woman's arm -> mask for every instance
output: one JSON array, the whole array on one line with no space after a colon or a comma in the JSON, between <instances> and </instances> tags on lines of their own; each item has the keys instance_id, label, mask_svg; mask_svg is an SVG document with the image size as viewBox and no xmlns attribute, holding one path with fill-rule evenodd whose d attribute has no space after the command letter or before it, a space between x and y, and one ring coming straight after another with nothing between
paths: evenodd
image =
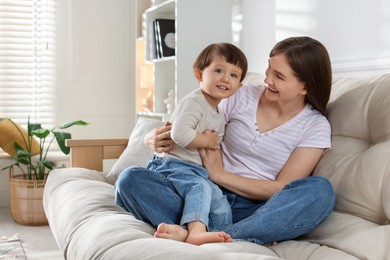
<instances>
[{"instance_id":1,"label":"woman's arm","mask_svg":"<svg viewBox=\"0 0 390 260\"><path fill-rule=\"evenodd\" d=\"M232 173L224 171L220 150L205 150L200 152L204 167L208 170L210 179L219 185L248 199L261 200L266 200L268 199L277 192L284 188L285 185L295 180L309 176L312 172L317 164L323 153L324 149L312 148L297 148L292 154L275 181L265 180L260 180L242 177Z\"/></svg>"},{"instance_id":2,"label":"woman's arm","mask_svg":"<svg viewBox=\"0 0 390 260\"><path fill-rule=\"evenodd\" d=\"M151 150L157 152L168 152L172 151L174 141L170 138L171 132L171 126L170 122L166 122L164 127L156 128L151 131L144 136L144 142L145 146Z\"/></svg>"}]
</instances>

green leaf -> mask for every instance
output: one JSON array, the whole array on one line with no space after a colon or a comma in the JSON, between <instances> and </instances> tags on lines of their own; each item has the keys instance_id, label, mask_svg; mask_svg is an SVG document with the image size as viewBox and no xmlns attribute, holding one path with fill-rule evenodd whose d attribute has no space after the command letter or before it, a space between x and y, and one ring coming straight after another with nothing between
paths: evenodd
<instances>
[{"instance_id":1,"label":"green leaf","mask_svg":"<svg viewBox=\"0 0 390 260\"><path fill-rule=\"evenodd\" d=\"M33 136L37 136L38 138L43 139L47 137L50 133L50 130L46 129L38 128L40 129L35 129L31 131L31 135Z\"/></svg>"},{"instance_id":2,"label":"green leaf","mask_svg":"<svg viewBox=\"0 0 390 260\"><path fill-rule=\"evenodd\" d=\"M80 120L76 120L78 121L73 121L64 123L58 126L59 129L65 129L70 127L74 125L78 125L82 126L87 125L90 123Z\"/></svg>"},{"instance_id":3,"label":"green leaf","mask_svg":"<svg viewBox=\"0 0 390 260\"><path fill-rule=\"evenodd\" d=\"M27 151L26 151L16 142L14 142L13 145L14 149L17 154L16 158L17 157L18 158L31 156L31 154Z\"/></svg>"},{"instance_id":4,"label":"green leaf","mask_svg":"<svg viewBox=\"0 0 390 260\"><path fill-rule=\"evenodd\" d=\"M56 166L56 164L54 162L45 160L40 160L42 161L37 161L37 166L48 168L48 169L53 170Z\"/></svg>"},{"instance_id":5,"label":"green leaf","mask_svg":"<svg viewBox=\"0 0 390 260\"><path fill-rule=\"evenodd\" d=\"M71 135L70 133L62 132L53 132L57 141L58 144L62 152L66 155L68 155L70 152L70 148L65 146L65 140L70 139L71 139Z\"/></svg>"},{"instance_id":6,"label":"green leaf","mask_svg":"<svg viewBox=\"0 0 390 260\"><path fill-rule=\"evenodd\" d=\"M16 158L14 159L18 162L15 164L20 164L18 163L25 165L30 165L30 161L28 159L24 158L20 158L16 159Z\"/></svg>"},{"instance_id":7,"label":"green leaf","mask_svg":"<svg viewBox=\"0 0 390 260\"><path fill-rule=\"evenodd\" d=\"M35 130L43 128L41 126L41 124L35 123L34 123L30 123L29 125L31 130Z\"/></svg>"},{"instance_id":8,"label":"green leaf","mask_svg":"<svg viewBox=\"0 0 390 260\"><path fill-rule=\"evenodd\" d=\"M41 124L34 123L30 123L30 119L28 117L27 131L28 129L28 135L30 136L34 135L32 133L32 131L43 128L41 126Z\"/></svg>"},{"instance_id":9,"label":"green leaf","mask_svg":"<svg viewBox=\"0 0 390 260\"><path fill-rule=\"evenodd\" d=\"M17 159L26 158L30 157L31 155L30 153L23 150L18 150L17 153Z\"/></svg>"},{"instance_id":10,"label":"green leaf","mask_svg":"<svg viewBox=\"0 0 390 260\"><path fill-rule=\"evenodd\" d=\"M14 148L16 152L16 157L11 158L17 162L12 165L16 165L19 166L19 163L24 165L28 165L30 164L31 154L27 151L23 150L23 148L16 142L14 142Z\"/></svg>"}]
</instances>

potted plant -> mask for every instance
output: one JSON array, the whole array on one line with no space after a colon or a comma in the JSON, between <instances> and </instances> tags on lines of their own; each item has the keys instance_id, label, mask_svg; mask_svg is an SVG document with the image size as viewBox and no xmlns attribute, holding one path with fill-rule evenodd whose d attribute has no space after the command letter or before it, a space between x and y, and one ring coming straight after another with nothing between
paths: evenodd
<instances>
[{"instance_id":1,"label":"potted plant","mask_svg":"<svg viewBox=\"0 0 390 260\"><path fill-rule=\"evenodd\" d=\"M44 186L49 172L56 167L55 163L47 159L49 151L55 139L61 151L66 155L70 153L70 148L65 146L65 141L71 138L71 134L66 132L58 131L77 125L83 126L89 124L81 120L73 121L61 124L50 129L45 129L38 123L31 123L29 119L27 125L27 135L23 134L21 129L12 119L4 118L0 118L0 121L8 120L19 134L23 143L14 142L13 145L16 155L11 157L15 162L1 170L9 169L10 179L10 206L13 219L19 224L28 225L43 225L47 224L47 220L43 210L43 205L42 201ZM38 140L39 142L39 153L35 155L32 150L33 144ZM19 174L15 174L15 168L18 169Z\"/></svg>"}]
</instances>

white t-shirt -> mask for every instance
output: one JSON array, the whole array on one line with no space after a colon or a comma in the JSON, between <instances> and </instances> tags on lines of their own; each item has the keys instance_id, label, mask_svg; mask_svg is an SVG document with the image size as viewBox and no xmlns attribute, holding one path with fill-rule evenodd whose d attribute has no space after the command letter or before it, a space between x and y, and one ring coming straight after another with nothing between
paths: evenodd
<instances>
[{"instance_id":1,"label":"white t-shirt","mask_svg":"<svg viewBox=\"0 0 390 260\"><path fill-rule=\"evenodd\" d=\"M224 169L229 172L245 177L257 179L275 180L295 148L300 147L323 148L327 149L331 147L331 128L327 119L318 111L314 109L308 103L300 113L282 125L270 131L262 133L258 130L256 116L259 99L265 88L264 86L245 85L229 98L224 100L220 104L220 109L224 114L227 122L222 146Z\"/></svg>"},{"instance_id":2,"label":"white t-shirt","mask_svg":"<svg viewBox=\"0 0 390 260\"><path fill-rule=\"evenodd\" d=\"M195 137L197 133L203 133L206 129L215 130L221 139L224 133L225 121L223 113L218 112L209 105L202 93L200 87L183 98L176 107L171 118L172 128L171 137L175 142L172 152L159 154L158 155L162 157L171 157L202 165L202 162L197 149L191 149L185 148Z\"/></svg>"}]
</instances>

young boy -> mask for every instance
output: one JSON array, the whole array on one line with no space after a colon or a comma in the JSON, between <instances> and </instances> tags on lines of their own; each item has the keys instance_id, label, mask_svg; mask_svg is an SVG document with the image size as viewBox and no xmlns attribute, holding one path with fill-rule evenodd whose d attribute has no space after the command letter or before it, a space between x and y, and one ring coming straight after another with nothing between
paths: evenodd
<instances>
[{"instance_id":1,"label":"young boy","mask_svg":"<svg viewBox=\"0 0 390 260\"><path fill-rule=\"evenodd\" d=\"M198 150L203 148L214 149L220 149L220 143L224 133L225 122L224 115L218 110L218 105L222 99L230 97L242 86L242 81L247 71L247 60L242 51L234 45L227 43L210 44L200 53L193 66L195 76L199 83L200 87L182 99L174 111L171 119L172 123L171 138L175 143L171 152L155 154L147 166L148 170L157 171L164 175L182 197L184 202L180 225L188 229L188 234L183 232L183 237L171 236L170 226L163 223L158 226L154 237L180 240L197 245L213 242L228 242L232 241L231 237L224 232L207 232L207 228L216 228L232 223L231 207L219 187L209 180L207 171L202 167L202 162Z\"/></svg>"}]
</instances>

